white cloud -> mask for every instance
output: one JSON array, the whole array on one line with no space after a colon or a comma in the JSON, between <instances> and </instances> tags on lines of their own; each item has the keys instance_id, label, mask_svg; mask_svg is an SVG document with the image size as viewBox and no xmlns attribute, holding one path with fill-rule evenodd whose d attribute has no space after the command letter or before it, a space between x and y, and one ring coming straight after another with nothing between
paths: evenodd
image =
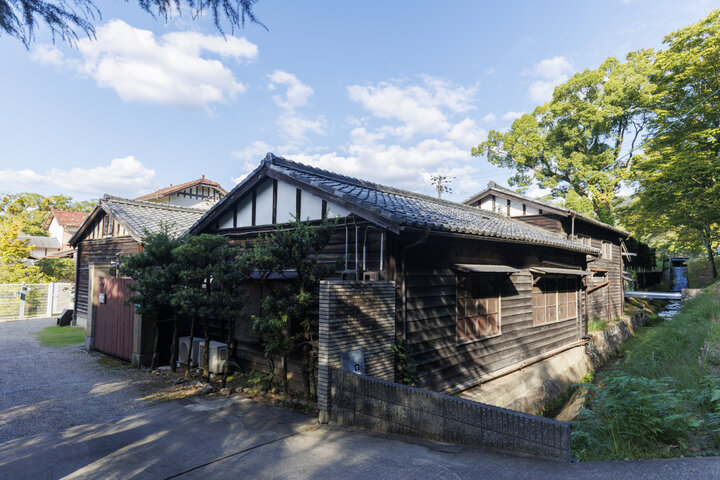
<instances>
[{"instance_id":1,"label":"white cloud","mask_svg":"<svg viewBox=\"0 0 720 480\"><path fill-rule=\"evenodd\" d=\"M358 103L373 115L381 119L398 121L400 125L386 127L385 132L407 140L418 134L433 134L451 130L452 126L448 119L449 115L465 112L475 108L472 102L478 87L467 87L458 86L449 81L428 76L423 76L423 85L408 85L403 81L389 82L382 82L376 85L352 85L348 87L349 99Z\"/></svg>"},{"instance_id":2,"label":"white cloud","mask_svg":"<svg viewBox=\"0 0 720 480\"><path fill-rule=\"evenodd\" d=\"M217 58L206 58L206 54L213 54L222 58L241 62L255 58L258 53L258 47L243 38L206 35L195 32L174 32L165 34L157 38L152 31L135 28L120 20L113 20L97 29L97 40L83 39L78 42L78 48L83 60L65 60L64 64L78 73L92 77L100 86L114 89L123 100L145 103L169 105L184 108L208 110L213 104L226 103L246 91L246 86L236 79L230 68ZM62 54L53 47L42 44L36 48L32 58L40 63L57 65L64 60Z\"/></svg>"},{"instance_id":3,"label":"white cloud","mask_svg":"<svg viewBox=\"0 0 720 480\"><path fill-rule=\"evenodd\" d=\"M323 116L313 120L300 115L282 116L278 119L278 124L287 137L294 141L300 141L306 138L308 133L310 132L321 135L325 133L324 128L325 122Z\"/></svg>"},{"instance_id":4,"label":"white cloud","mask_svg":"<svg viewBox=\"0 0 720 480\"><path fill-rule=\"evenodd\" d=\"M31 53L31 60L45 65L56 66L62 66L65 60L62 52L53 45L43 44L39 44L34 47Z\"/></svg>"},{"instance_id":5,"label":"white cloud","mask_svg":"<svg viewBox=\"0 0 720 480\"><path fill-rule=\"evenodd\" d=\"M154 170L148 168L133 156L113 159L108 165L88 169L82 168L74 168L67 170L53 168L45 172L37 172L31 169L15 170L0 170L0 183L11 185L14 189L21 190L26 189L35 191L49 188L58 189L64 193L75 193L97 195L105 193L122 196L126 195L133 196L158 188L155 180L156 174Z\"/></svg>"},{"instance_id":6,"label":"white cloud","mask_svg":"<svg viewBox=\"0 0 720 480\"><path fill-rule=\"evenodd\" d=\"M354 85L348 87L348 97L370 114L365 118L350 117L345 124L349 131L349 140L333 148L316 147L299 141L282 146L272 146L264 142L257 142L236 152L234 156L245 162L242 173L252 171L266 152L270 151L290 159L332 171L384 184L432 194L430 175L440 172L457 177L454 183L458 199L482 188L482 184L477 177L482 168L479 160L471 156L470 149L485 139L487 133L466 113L474 109L475 86L469 87L460 86L443 79L421 75L419 82L411 83L405 80L395 80L360 86ZM238 176L235 181L243 180L244 176ZM298 121L302 129L306 123ZM319 129L323 125L313 125Z\"/></svg>"},{"instance_id":7,"label":"white cloud","mask_svg":"<svg viewBox=\"0 0 720 480\"><path fill-rule=\"evenodd\" d=\"M489 113L482 118L482 121L490 123L491 122L495 122L496 120L496 116L493 112Z\"/></svg>"},{"instance_id":8,"label":"white cloud","mask_svg":"<svg viewBox=\"0 0 720 480\"><path fill-rule=\"evenodd\" d=\"M521 117L524 113L525 112L520 112L510 111L506 113L501 117L505 120L514 120Z\"/></svg>"},{"instance_id":9,"label":"white cloud","mask_svg":"<svg viewBox=\"0 0 720 480\"><path fill-rule=\"evenodd\" d=\"M538 79L531 84L528 89L528 94L532 100L541 103L545 103L551 100L554 89L556 86L566 81L574 70L571 64L565 57L556 56L541 61L533 67L531 74Z\"/></svg>"},{"instance_id":10,"label":"white cloud","mask_svg":"<svg viewBox=\"0 0 720 480\"><path fill-rule=\"evenodd\" d=\"M307 140L307 134L312 133L324 135L326 122L324 116L318 116L314 118L310 118L299 112L298 108L307 105L314 92L311 87L303 83L293 74L281 70L277 70L267 76L271 80L267 87L273 91L279 86L286 86L285 94L273 96L274 102L284 110L278 118L277 123L283 136L292 143L301 143Z\"/></svg>"},{"instance_id":11,"label":"white cloud","mask_svg":"<svg viewBox=\"0 0 720 480\"><path fill-rule=\"evenodd\" d=\"M476 145L482 141L487 134L487 131L477 126L474 120L466 118L462 121L454 125L447 135L448 138L455 141L461 147L469 148Z\"/></svg>"},{"instance_id":12,"label":"white cloud","mask_svg":"<svg viewBox=\"0 0 720 480\"><path fill-rule=\"evenodd\" d=\"M298 80L295 75L281 70L277 70L268 75L270 82L269 87L272 91L278 85L285 85L287 88L284 97L279 95L273 97L277 105L290 110L294 109L297 107L306 105L309 99L314 93L312 88Z\"/></svg>"}]
</instances>

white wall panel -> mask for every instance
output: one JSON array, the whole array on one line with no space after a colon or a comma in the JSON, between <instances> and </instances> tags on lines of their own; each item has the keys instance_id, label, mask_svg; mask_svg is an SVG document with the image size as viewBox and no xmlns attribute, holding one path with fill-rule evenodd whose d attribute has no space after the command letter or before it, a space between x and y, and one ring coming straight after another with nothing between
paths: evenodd
<instances>
[{"instance_id":1,"label":"white wall panel","mask_svg":"<svg viewBox=\"0 0 720 480\"><path fill-rule=\"evenodd\" d=\"M252 225L252 193L248 192L245 197L240 200L237 207L237 227L244 227Z\"/></svg>"},{"instance_id":2,"label":"white wall panel","mask_svg":"<svg viewBox=\"0 0 720 480\"><path fill-rule=\"evenodd\" d=\"M272 223L273 197L273 183L272 179L266 179L256 187L256 225L268 225Z\"/></svg>"},{"instance_id":3,"label":"white wall panel","mask_svg":"<svg viewBox=\"0 0 720 480\"><path fill-rule=\"evenodd\" d=\"M322 199L309 192L303 190L301 198L301 221L312 220L318 220L322 218Z\"/></svg>"},{"instance_id":4,"label":"white wall panel","mask_svg":"<svg viewBox=\"0 0 720 480\"><path fill-rule=\"evenodd\" d=\"M276 220L278 224L284 223L293 222L296 214L296 187L278 180L277 203L277 207Z\"/></svg>"}]
</instances>

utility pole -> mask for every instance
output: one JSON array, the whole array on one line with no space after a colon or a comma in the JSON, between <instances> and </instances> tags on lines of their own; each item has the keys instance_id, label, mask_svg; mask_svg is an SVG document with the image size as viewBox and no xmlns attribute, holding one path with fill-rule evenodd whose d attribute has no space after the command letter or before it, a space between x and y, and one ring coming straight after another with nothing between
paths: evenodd
<instances>
[{"instance_id":1,"label":"utility pole","mask_svg":"<svg viewBox=\"0 0 720 480\"><path fill-rule=\"evenodd\" d=\"M454 181L455 177L444 176L439 174L431 176L431 184L434 186L438 193L438 199L442 199L441 198L442 193L452 193L452 188L448 185Z\"/></svg>"}]
</instances>

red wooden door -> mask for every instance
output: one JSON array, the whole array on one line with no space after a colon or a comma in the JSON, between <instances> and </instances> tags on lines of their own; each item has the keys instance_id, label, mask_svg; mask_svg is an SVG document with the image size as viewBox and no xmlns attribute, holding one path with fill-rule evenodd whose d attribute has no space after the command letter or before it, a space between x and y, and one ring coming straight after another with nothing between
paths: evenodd
<instances>
[{"instance_id":1,"label":"red wooden door","mask_svg":"<svg viewBox=\"0 0 720 480\"><path fill-rule=\"evenodd\" d=\"M99 351L126 360L131 361L133 346L134 307L132 303L126 305L126 301L133 293L126 288L128 284L133 283L133 279L111 278L99 277L97 286L98 296L95 300L97 304L97 314L96 318L94 348ZM104 294L104 303L101 303L100 294Z\"/></svg>"}]
</instances>

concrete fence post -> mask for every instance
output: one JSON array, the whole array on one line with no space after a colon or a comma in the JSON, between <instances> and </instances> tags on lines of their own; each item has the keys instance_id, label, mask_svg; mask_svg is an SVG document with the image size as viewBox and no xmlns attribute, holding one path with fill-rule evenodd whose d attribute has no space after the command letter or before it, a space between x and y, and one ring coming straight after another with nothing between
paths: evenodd
<instances>
[{"instance_id":1,"label":"concrete fence post","mask_svg":"<svg viewBox=\"0 0 720 480\"><path fill-rule=\"evenodd\" d=\"M48 283L47 286L47 295L46 316L50 318L53 314L55 305L55 295L56 283Z\"/></svg>"}]
</instances>

